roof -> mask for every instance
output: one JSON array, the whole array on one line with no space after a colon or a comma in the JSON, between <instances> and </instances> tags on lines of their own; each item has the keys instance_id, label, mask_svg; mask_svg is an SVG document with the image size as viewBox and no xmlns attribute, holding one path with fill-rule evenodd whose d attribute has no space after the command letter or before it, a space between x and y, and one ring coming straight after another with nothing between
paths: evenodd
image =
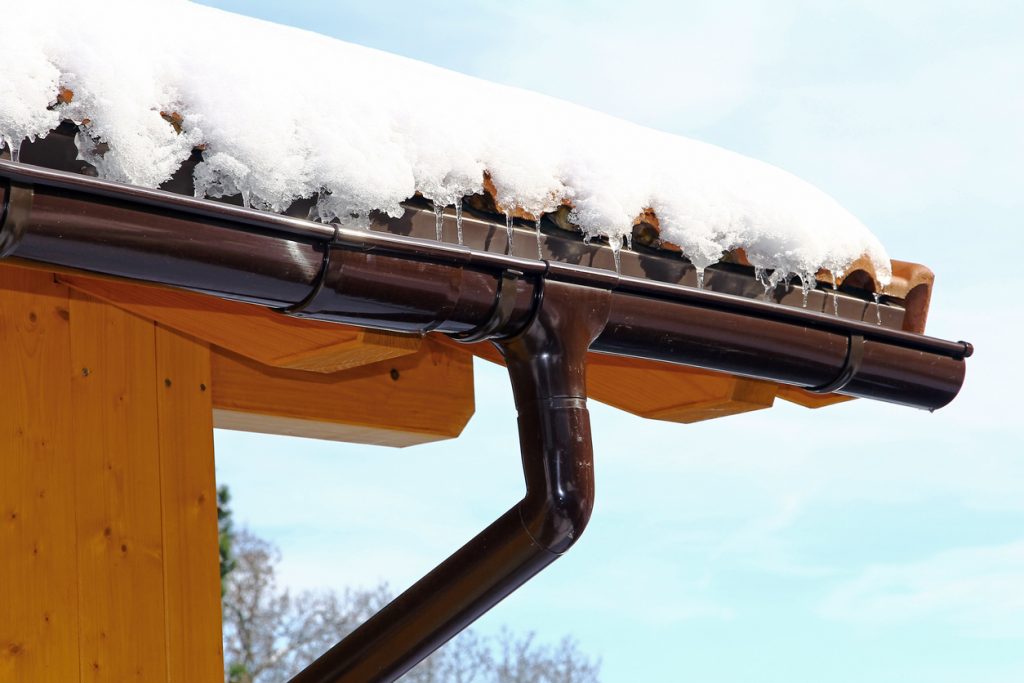
<instances>
[{"instance_id":1,"label":"roof","mask_svg":"<svg viewBox=\"0 0 1024 683\"><path fill-rule=\"evenodd\" d=\"M394 250L399 258L436 260L435 278L449 265L487 270L483 291L499 300L504 271L527 273L527 278L562 278L682 304L646 313L665 327L688 309L731 310L745 315L748 332L770 318L790 329L820 329L833 357L818 375L802 377L702 356L698 348L658 350L657 337L607 342L601 351L780 382L768 393L814 407L837 401L819 389L897 401L918 382L851 387L847 375L856 338L913 350L924 364L935 353L952 359L950 382L958 388L969 345L913 339L924 330L934 275L922 265L888 260L880 244L860 223L820 191L778 169L696 141L644 129L564 102L491 84L383 53L183 2L155 4L117 2L102 6L103 20L120 29L100 40L73 29L82 12L73 5L49 2L17 9L19 23L46 16L39 35L0 44L0 56L14 75L0 84L0 133L12 154L30 164L100 178L96 183L0 163L0 172L12 186L4 201L27 201L13 186L20 182L43 192L26 205L46 207L25 241L20 231L28 219L4 216L0 252L31 260L211 293L291 311L321 294L330 252L352 248ZM237 245L215 245L251 230L283 233L250 269L281 269L273 291L234 284L225 289L216 260L239 258ZM404 332L463 332L487 307L443 328L423 322L410 326L386 318L350 316L343 307L312 314L321 319ZM312 102L303 94L314 58L337 69L334 87ZM130 207L131 218L100 238L89 221L107 220L104 196ZM134 267L114 267L94 250L97 240L109 249L142 248ZM192 23L229 36L222 44L200 51L184 25ZM160 210L182 235L144 234ZM911 405L935 408L956 394L942 392L908 398ZM157 39L139 42L134 31L166 19ZM147 185L205 201L189 202L134 190ZM414 243L362 238L359 227L412 239ZM593 206L629 206L617 224ZM201 229L209 215L223 217L227 231ZM620 363L607 363L611 385L629 371ZM458 244L459 250L425 248L417 239ZM390 180L413 179L398 193L385 197ZM213 204L245 205L241 214L212 209ZM379 266L367 276L386 279L395 273ZM475 345L470 352L493 359L488 345ZM266 144L268 129L281 135L281 146ZM472 158L477 180L458 170ZM682 291L693 287L710 290L706 299ZM58 196L67 219L46 204ZM315 220L265 220L253 214ZM133 67L124 75L115 66L127 59ZM779 314L774 305L807 312ZM159 273L140 265L152 258ZM815 395L789 385L817 387ZM330 296L347 297L343 284ZM188 243L186 264L179 243Z\"/></svg>"},{"instance_id":2,"label":"roof","mask_svg":"<svg viewBox=\"0 0 1024 683\"><path fill-rule=\"evenodd\" d=\"M499 213L531 220L544 216L555 224L609 241L615 247L638 233L682 252L699 270L736 255L778 279L795 274L809 288L818 274L826 282L859 269L868 274L878 292L890 283L892 268L884 248L865 226L825 193L780 169L709 144L645 128L542 95L490 83L393 55L178 0L155 2L117 0L97 5L47 0L12 7L1 28L0 58L6 69L0 87L0 135L11 149L73 121L79 154L101 177L147 187L164 185L196 151L201 158L192 171L198 196L240 195L251 206L282 213L298 200L309 199L315 219L365 225L373 211L401 216L404 202L419 194L439 207L484 201ZM105 25L103 32L80 30L83 25ZM33 25L31 37L17 34L23 25Z\"/></svg>"}]
</instances>

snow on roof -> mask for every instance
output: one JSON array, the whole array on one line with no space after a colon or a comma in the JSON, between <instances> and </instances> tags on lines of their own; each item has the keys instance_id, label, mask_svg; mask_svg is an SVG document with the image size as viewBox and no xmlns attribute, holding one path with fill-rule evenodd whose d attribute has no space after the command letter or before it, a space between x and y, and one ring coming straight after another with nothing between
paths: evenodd
<instances>
[{"instance_id":1,"label":"snow on roof","mask_svg":"<svg viewBox=\"0 0 1024 683\"><path fill-rule=\"evenodd\" d=\"M486 174L499 209L536 216L569 204L572 220L585 234L620 243L644 213L655 213L661 239L676 244L699 269L718 261L725 251L742 247L752 266L798 274L808 283L821 267L840 275L862 256L873 265L879 284L887 284L891 269L886 251L868 229L827 194L781 169L702 142L645 128L541 94L498 85L384 52L178 0L107 0L100 2L25 0L6 7L0 25L0 136L14 152L24 140L44 136L66 119L80 124L78 151L105 178L154 188L168 179L197 147L204 152L195 174L197 193L212 197L241 193L251 205L270 211L284 211L296 198L318 196L319 219L358 223L374 210L400 216L403 202L417 193L445 206L482 191Z\"/></svg>"}]
</instances>

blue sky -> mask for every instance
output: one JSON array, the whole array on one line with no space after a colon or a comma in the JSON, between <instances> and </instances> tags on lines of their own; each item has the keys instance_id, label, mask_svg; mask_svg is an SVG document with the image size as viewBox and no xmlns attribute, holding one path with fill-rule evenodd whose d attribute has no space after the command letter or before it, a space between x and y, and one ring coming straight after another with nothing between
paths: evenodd
<instances>
[{"instance_id":1,"label":"blue sky","mask_svg":"<svg viewBox=\"0 0 1024 683\"><path fill-rule=\"evenodd\" d=\"M665 130L690 135L779 165L827 190L870 226L895 257L926 263L938 273L928 332L977 344L965 388L955 404L934 414L860 401L814 412L779 402L774 409L690 426L651 422L592 402L598 485L597 507L589 530L571 552L477 623L482 631L508 624L552 640L571 632L586 651L601 656L606 681L1024 681L1024 436L1016 403L1024 373L1013 349L1024 332L1019 294L1024 200L1024 5L1014 2L718 2L714 3L596 2L291 2L210 2L220 7L314 30L493 80L538 90ZM405 588L511 505L522 493L512 400L502 370L480 364L477 370L477 414L459 440L400 451L226 432L217 433L218 478L233 488L237 518L283 547L282 578L296 589L385 582Z\"/></svg>"}]
</instances>

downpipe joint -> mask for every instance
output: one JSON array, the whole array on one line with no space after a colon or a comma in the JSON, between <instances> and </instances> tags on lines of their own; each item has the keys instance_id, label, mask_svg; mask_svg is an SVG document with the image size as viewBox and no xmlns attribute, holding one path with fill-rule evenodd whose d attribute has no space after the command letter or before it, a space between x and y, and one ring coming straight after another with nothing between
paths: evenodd
<instances>
[{"instance_id":1,"label":"downpipe joint","mask_svg":"<svg viewBox=\"0 0 1024 683\"><path fill-rule=\"evenodd\" d=\"M523 527L538 545L555 554L564 553L580 536L588 523L594 502L593 454L590 421L586 403L585 357L590 345L606 325L611 305L611 291L556 281L541 281L536 312L528 326L515 337L494 341L506 361L515 399L527 494L518 506Z\"/></svg>"}]
</instances>

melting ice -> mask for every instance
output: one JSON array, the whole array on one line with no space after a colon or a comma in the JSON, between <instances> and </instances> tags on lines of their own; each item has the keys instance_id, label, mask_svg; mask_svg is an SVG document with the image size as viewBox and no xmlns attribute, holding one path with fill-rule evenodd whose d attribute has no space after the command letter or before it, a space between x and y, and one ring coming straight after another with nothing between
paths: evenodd
<instances>
[{"instance_id":1,"label":"melting ice","mask_svg":"<svg viewBox=\"0 0 1024 683\"><path fill-rule=\"evenodd\" d=\"M513 239L514 235L513 224L513 218L510 212L506 212L505 215L507 239L507 251L508 255L513 255Z\"/></svg>"},{"instance_id":2,"label":"melting ice","mask_svg":"<svg viewBox=\"0 0 1024 683\"><path fill-rule=\"evenodd\" d=\"M455 201L456 224L457 228L457 243L462 246L464 242L463 234L462 199L458 197Z\"/></svg>"}]
</instances>

